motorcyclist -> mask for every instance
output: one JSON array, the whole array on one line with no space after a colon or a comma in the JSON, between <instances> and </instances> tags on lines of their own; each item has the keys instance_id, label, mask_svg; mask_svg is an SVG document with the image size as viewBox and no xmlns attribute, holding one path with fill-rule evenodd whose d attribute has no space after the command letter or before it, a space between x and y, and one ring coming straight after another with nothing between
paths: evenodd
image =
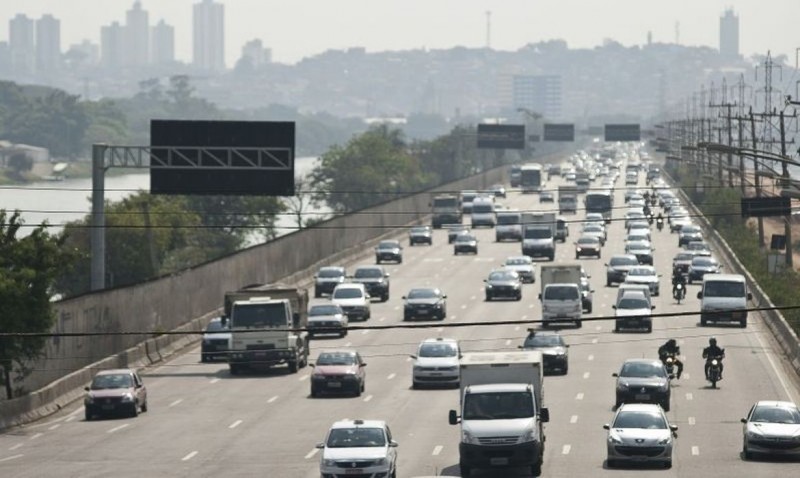
<instances>
[{"instance_id":1,"label":"motorcyclist","mask_svg":"<svg viewBox=\"0 0 800 478\"><path fill-rule=\"evenodd\" d=\"M657 228L658 226L659 232L663 227L664 220L661 212L659 212L656 218Z\"/></svg>"},{"instance_id":2,"label":"motorcyclist","mask_svg":"<svg viewBox=\"0 0 800 478\"><path fill-rule=\"evenodd\" d=\"M680 379L684 366L682 362L678 357L680 353L680 347L676 343L675 339L670 339L661 346L660 346L658 350L659 358L662 362L666 364L666 360L669 355L673 355L674 364L677 368L677 373L676 378Z\"/></svg>"},{"instance_id":3,"label":"motorcyclist","mask_svg":"<svg viewBox=\"0 0 800 478\"><path fill-rule=\"evenodd\" d=\"M722 379L723 366L722 361L724 357L724 349L717 346L717 341L715 337L711 337L709 340L709 346L703 349L702 356L706 360L705 367L705 372L706 378L708 378L711 365L711 361L715 358L719 360L720 375L719 379Z\"/></svg>"},{"instance_id":4,"label":"motorcyclist","mask_svg":"<svg viewBox=\"0 0 800 478\"><path fill-rule=\"evenodd\" d=\"M677 290L677 286L680 284L685 292L687 280L686 277L677 266L673 270L672 280L673 290L673 295L674 297Z\"/></svg>"}]
</instances>

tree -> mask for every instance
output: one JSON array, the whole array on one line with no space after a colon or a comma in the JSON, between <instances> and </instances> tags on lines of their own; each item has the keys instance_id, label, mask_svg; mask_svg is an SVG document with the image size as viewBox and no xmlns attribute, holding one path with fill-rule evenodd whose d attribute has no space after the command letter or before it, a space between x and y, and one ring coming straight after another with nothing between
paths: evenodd
<instances>
[{"instance_id":1,"label":"tree","mask_svg":"<svg viewBox=\"0 0 800 478\"><path fill-rule=\"evenodd\" d=\"M311 218L306 217L310 207L316 204L312 194L304 190L308 183L306 179L298 177L295 182L296 195L285 199L285 203L289 212L294 215L297 228L301 229L308 226Z\"/></svg>"},{"instance_id":2,"label":"tree","mask_svg":"<svg viewBox=\"0 0 800 478\"><path fill-rule=\"evenodd\" d=\"M36 227L30 235L23 237L16 237L23 223L17 211L9 217L5 210L0 210L0 271L0 303L2 307L0 314L0 331L12 334L45 334L51 331L56 319L51 306L50 296L56 275L72 261L72 255L62 249L62 239L51 236L46 230L46 222ZM29 371L27 367L29 362L42 356L46 340L45 336L27 337L0 334L0 367L7 399L13 398L12 379L14 373L23 378Z\"/></svg>"},{"instance_id":3,"label":"tree","mask_svg":"<svg viewBox=\"0 0 800 478\"><path fill-rule=\"evenodd\" d=\"M21 152L12 155L8 161L8 167L12 170L14 175L18 177L22 177L26 172L30 172L33 168L33 159L26 154Z\"/></svg>"}]
</instances>

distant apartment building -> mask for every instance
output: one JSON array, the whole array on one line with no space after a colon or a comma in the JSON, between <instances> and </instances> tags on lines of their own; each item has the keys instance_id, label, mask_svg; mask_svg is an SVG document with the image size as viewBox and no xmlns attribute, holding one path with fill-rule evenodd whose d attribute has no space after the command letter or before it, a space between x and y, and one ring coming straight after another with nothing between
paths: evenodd
<instances>
[{"instance_id":1,"label":"distant apartment building","mask_svg":"<svg viewBox=\"0 0 800 478\"><path fill-rule=\"evenodd\" d=\"M17 75L29 75L34 73L36 61L35 34L34 21L23 14L19 14L9 21L9 47L12 72Z\"/></svg>"},{"instance_id":2,"label":"distant apartment building","mask_svg":"<svg viewBox=\"0 0 800 478\"><path fill-rule=\"evenodd\" d=\"M242 59L246 59L253 68L260 68L267 64L271 63L272 59L272 53L271 49L263 47L262 41L258 39L254 39L245 44L242 49Z\"/></svg>"},{"instance_id":3,"label":"distant apartment building","mask_svg":"<svg viewBox=\"0 0 800 478\"><path fill-rule=\"evenodd\" d=\"M124 32L124 40L126 53L122 62L126 65L131 66L143 66L149 64L150 56L150 36L149 13L142 8L141 2L137 0L131 9L127 11Z\"/></svg>"},{"instance_id":4,"label":"distant apartment building","mask_svg":"<svg viewBox=\"0 0 800 478\"><path fill-rule=\"evenodd\" d=\"M55 18L51 15L45 15L35 22L36 46L36 69L37 73L45 74L55 72L60 68L62 59L61 48L61 36L60 21Z\"/></svg>"},{"instance_id":5,"label":"distant apartment building","mask_svg":"<svg viewBox=\"0 0 800 478\"><path fill-rule=\"evenodd\" d=\"M74 58L74 66L83 65L85 66L96 65L100 63L100 47L99 45L88 40L83 40L81 43L72 45L69 47L67 55Z\"/></svg>"},{"instance_id":6,"label":"distant apartment building","mask_svg":"<svg viewBox=\"0 0 800 478\"><path fill-rule=\"evenodd\" d=\"M220 71L225 69L224 46L224 6L211 0L205 0L194 5L193 10L193 64L197 67L205 70Z\"/></svg>"},{"instance_id":7,"label":"distant apartment building","mask_svg":"<svg viewBox=\"0 0 800 478\"><path fill-rule=\"evenodd\" d=\"M170 64L175 61L175 40L174 27L165 23L162 19L158 24L154 25L151 32L151 60L153 64L159 65Z\"/></svg>"},{"instance_id":8,"label":"distant apartment building","mask_svg":"<svg viewBox=\"0 0 800 478\"><path fill-rule=\"evenodd\" d=\"M731 60L740 58L739 43L739 18L732 9L727 9L720 18L719 41L719 48L720 54L723 58Z\"/></svg>"},{"instance_id":9,"label":"distant apartment building","mask_svg":"<svg viewBox=\"0 0 800 478\"><path fill-rule=\"evenodd\" d=\"M511 99L513 108L524 108L538 113L549 119L556 119L562 116L562 81L560 76L554 75L512 75L511 80Z\"/></svg>"},{"instance_id":10,"label":"distant apartment building","mask_svg":"<svg viewBox=\"0 0 800 478\"><path fill-rule=\"evenodd\" d=\"M101 62L103 66L110 69L124 67L126 54L125 43L125 28L117 22L114 22L110 25L101 27Z\"/></svg>"},{"instance_id":11,"label":"distant apartment building","mask_svg":"<svg viewBox=\"0 0 800 478\"><path fill-rule=\"evenodd\" d=\"M9 73L11 69L11 60L10 49L8 43L4 41L0 41L0 73Z\"/></svg>"}]
</instances>

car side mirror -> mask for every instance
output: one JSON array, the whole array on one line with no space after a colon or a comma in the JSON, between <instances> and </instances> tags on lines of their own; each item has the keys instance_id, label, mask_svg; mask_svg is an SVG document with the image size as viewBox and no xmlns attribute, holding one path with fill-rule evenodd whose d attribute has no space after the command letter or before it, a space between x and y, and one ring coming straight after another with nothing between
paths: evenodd
<instances>
[{"instance_id":1,"label":"car side mirror","mask_svg":"<svg viewBox=\"0 0 800 478\"><path fill-rule=\"evenodd\" d=\"M312 368L316 367L315 366L315 364L307 364Z\"/></svg>"},{"instance_id":2,"label":"car side mirror","mask_svg":"<svg viewBox=\"0 0 800 478\"><path fill-rule=\"evenodd\" d=\"M606 263L604 263L605 268L606 267L608 267L610 266Z\"/></svg>"},{"instance_id":3,"label":"car side mirror","mask_svg":"<svg viewBox=\"0 0 800 478\"><path fill-rule=\"evenodd\" d=\"M459 423L459 417L457 414L456 410L450 410L449 413L448 417L450 425L455 425Z\"/></svg>"},{"instance_id":4,"label":"car side mirror","mask_svg":"<svg viewBox=\"0 0 800 478\"><path fill-rule=\"evenodd\" d=\"M702 299L703 294L701 290L700 292L697 293L697 297L698 299Z\"/></svg>"},{"instance_id":5,"label":"car side mirror","mask_svg":"<svg viewBox=\"0 0 800 478\"><path fill-rule=\"evenodd\" d=\"M401 298L402 300L406 300L408 298L406 296L402 296Z\"/></svg>"},{"instance_id":6,"label":"car side mirror","mask_svg":"<svg viewBox=\"0 0 800 478\"><path fill-rule=\"evenodd\" d=\"M655 305L651 305L651 310L653 310L657 307Z\"/></svg>"},{"instance_id":7,"label":"car side mirror","mask_svg":"<svg viewBox=\"0 0 800 478\"><path fill-rule=\"evenodd\" d=\"M90 392L90 388L89 386L85 386L84 389L84 390L88 392L89 390Z\"/></svg>"},{"instance_id":8,"label":"car side mirror","mask_svg":"<svg viewBox=\"0 0 800 478\"><path fill-rule=\"evenodd\" d=\"M391 442L390 440L389 447L395 448L393 447L397 447L400 445L397 442L392 440Z\"/></svg>"},{"instance_id":9,"label":"car side mirror","mask_svg":"<svg viewBox=\"0 0 800 478\"><path fill-rule=\"evenodd\" d=\"M612 305L612 309L616 310L617 308L617 306L616 305Z\"/></svg>"},{"instance_id":10,"label":"car side mirror","mask_svg":"<svg viewBox=\"0 0 800 478\"><path fill-rule=\"evenodd\" d=\"M549 422L549 409L547 408L541 408L540 413L540 422L545 423Z\"/></svg>"},{"instance_id":11,"label":"car side mirror","mask_svg":"<svg viewBox=\"0 0 800 478\"><path fill-rule=\"evenodd\" d=\"M538 294L538 299L541 300L542 300L542 294L540 294L542 293Z\"/></svg>"},{"instance_id":12,"label":"car side mirror","mask_svg":"<svg viewBox=\"0 0 800 478\"><path fill-rule=\"evenodd\" d=\"M317 444L316 444L315 448L318 449L324 449L325 446L324 443L319 443Z\"/></svg>"},{"instance_id":13,"label":"car side mirror","mask_svg":"<svg viewBox=\"0 0 800 478\"><path fill-rule=\"evenodd\" d=\"M447 295L442 295L442 299L446 299L447 297Z\"/></svg>"},{"instance_id":14,"label":"car side mirror","mask_svg":"<svg viewBox=\"0 0 800 478\"><path fill-rule=\"evenodd\" d=\"M747 300L752 300L752 293L749 293L748 291L747 296Z\"/></svg>"},{"instance_id":15,"label":"car side mirror","mask_svg":"<svg viewBox=\"0 0 800 478\"><path fill-rule=\"evenodd\" d=\"M745 424L747 423L747 419L746 418L742 418L741 417L740 422Z\"/></svg>"},{"instance_id":16,"label":"car side mirror","mask_svg":"<svg viewBox=\"0 0 800 478\"><path fill-rule=\"evenodd\" d=\"M612 377L619 377L619 374L615 372L616 373L612 373Z\"/></svg>"},{"instance_id":17,"label":"car side mirror","mask_svg":"<svg viewBox=\"0 0 800 478\"><path fill-rule=\"evenodd\" d=\"M593 293L596 291L593 289L591 289L590 292Z\"/></svg>"},{"instance_id":18,"label":"car side mirror","mask_svg":"<svg viewBox=\"0 0 800 478\"><path fill-rule=\"evenodd\" d=\"M518 345L517 348L520 349L524 349L524 346L522 345Z\"/></svg>"},{"instance_id":19,"label":"car side mirror","mask_svg":"<svg viewBox=\"0 0 800 478\"><path fill-rule=\"evenodd\" d=\"M608 430L610 430L610 425L608 424L604 424L603 427L603 429Z\"/></svg>"},{"instance_id":20,"label":"car side mirror","mask_svg":"<svg viewBox=\"0 0 800 478\"><path fill-rule=\"evenodd\" d=\"M360 367L364 367L367 366L367 363L364 363L360 364Z\"/></svg>"},{"instance_id":21,"label":"car side mirror","mask_svg":"<svg viewBox=\"0 0 800 478\"><path fill-rule=\"evenodd\" d=\"M390 277L390 273L385 273L384 276L385 278L389 278Z\"/></svg>"},{"instance_id":22,"label":"car side mirror","mask_svg":"<svg viewBox=\"0 0 800 478\"><path fill-rule=\"evenodd\" d=\"M409 357L416 360L417 358L417 356L413 354L410 354Z\"/></svg>"}]
</instances>

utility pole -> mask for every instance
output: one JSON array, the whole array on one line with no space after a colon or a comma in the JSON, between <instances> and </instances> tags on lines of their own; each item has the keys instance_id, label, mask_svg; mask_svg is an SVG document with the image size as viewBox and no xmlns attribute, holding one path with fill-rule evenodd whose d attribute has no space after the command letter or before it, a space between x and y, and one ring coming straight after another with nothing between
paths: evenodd
<instances>
[{"instance_id":1,"label":"utility pole","mask_svg":"<svg viewBox=\"0 0 800 478\"><path fill-rule=\"evenodd\" d=\"M755 181L756 197L761 197L761 191L760 178L758 173L759 171L759 159L754 157L753 159L754 163L754 171ZM749 116L750 118L752 147L755 151L757 148L757 139L755 127L755 118L751 108ZM763 249L765 247L764 238L763 217L757 217L759 247Z\"/></svg>"},{"instance_id":2,"label":"utility pole","mask_svg":"<svg viewBox=\"0 0 800 478\"><path fill-rule=\"evenodd\" d=\"M713 93L711 102L708 106L712 108L727 108L727 113L724 117L726 120L727 138L727 146L733 146L732 125L732 107L737 105L727 101L727 86L725 78L722 79L722 99L720 104L713 104ZM732 171L733 157L733 153L729 150L727 154L728 170L728 187L733 188L733 176ZM721 159L720 161L720 183L723 184L723 176L721 170ZM720 143L722 142L720 138Z\"/></svg>"},{"instance_id":3,"label":"utility pole","mask_svg":"<svg viewBox=\"0 0 800 478\"><path fill-rule=\"evenodd\" d=\"M785 224L785 234L786 266L790 271L793 270L792 228L792 217L791 208L784 218ZM785 126L785 121L784 112L780 111L780 119L781 154L785 159L786 155ZM782 177L785 185L788 185L790 180L790 176L788 168L788 164L786 161L782 161Z\"/></svg>"}]
</instances>

